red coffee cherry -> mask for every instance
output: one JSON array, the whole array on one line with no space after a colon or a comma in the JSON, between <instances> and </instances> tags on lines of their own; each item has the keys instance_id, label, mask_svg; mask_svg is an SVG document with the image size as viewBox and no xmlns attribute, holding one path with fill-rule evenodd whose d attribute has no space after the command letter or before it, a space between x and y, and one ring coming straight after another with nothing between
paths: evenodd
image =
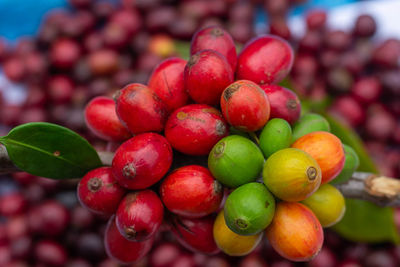
<instances>
[{"instance_id":1,"label":"red coffee cherry","mask_svg":"<svg viewBox=\"0 0 400 267\"><path fill-rule=\"evenodd\" d=\"M116 225L115 220L115 216L112 216L109 220L105 233L104 243L107 255L112 259L122 264L127 264L132 263L139 260L145 256L150 250L155 239L151 238L145 241L141 242L130 241L121 235Z\"/></svg>"},{"instance_id":2,"label":"red coffee cherry","mask_svg":"<svg viewBox=\"0 0 400 267\"><path fill-rule=\"evenodd\" d=\"M195 102L203 104L215 105L218 104L222 92L228 85L234 81L234 75L231 67L224 56L218 52L213 50L202 50L193 55L192 55L185 68L184 75L185 86L190 96Z\"/></svg>"},{"instance_id":3,"label":"red coffee cherry","mask_svg":"<svg viewBox=\"0 0 400 267\"><path fill-rule=\"evenodd\" d=\"M116 213L116 223L119 231L125 238L131 241L143 241L153 237L161 225L163 218L163 205L157 194L150 190L146 190L127 194L121 202Z\"/></svg>"},{"instance_id":4,"label":"red coffee cherry","mask_svg":"<svg viewBox=\"0 0 400 267\"><path fill-rule=\"evenodd\" d=\"M75 41L71 39L60 39L55 42L51 48L50 55L51 60L52 62L56 67L65 69L70 68L78 61L81 55L79 44Z\"/></svg>"},{"instance_id":5,"label":"red coffee cherry","mask_svg":"<svg viewBox=\"0 0 400 267\"><path fill-rule=\"evenodd\" d=\"M236 75L237 79L241 79L250 80L258 84L263 84L278 83L285 78L290 71L293 64L294 56L293 50L287 41L279 37L271 35L267 35L253 39L248 43L247 43L238 57L238 63L236 71Z\"/></svg>"},{"instance_id":6,"label":"red coffee cherry","mask_svg":"<svg viewBox=\"0 0 400 267\"><path fill-rule=\"evenodd\" d=\"M181 244L186 248L194 252L198 252L208 254L210 255L218 253L220 250L216 244L214 239L213 232L213 228L215 217L213 216L208 216L201 218L191 218L175 217L171 223L172 225L171 231L179 242Z\"/></svg>"},{"instance_id":7,"label":"red coffee cherry","mask_svg":"<svg viewBox=\"0 0 400 267\"><path fill-rule=\"evenodd\" d=\"M155 133L145 133L136 136L123 143L117 150L112 162L112 171L119 184L128 189L144 189L156 183L166 174L170 167L172 162L172 149L165 137Z\"/></svg>"},{"instance_id":8,"label":"red coffee cherry","mask_svg":"<svg viewBox=\"0 0 400 267\"><path fill-rule=\"evenodd\" d=\"M230 34L221 27L219 26L212 26L205 28L198 31L193 35L191 42L191 47L190 51L192 56L201 50L208 49L214 50L222 54L226 59L230 65L233 71L235 71L237 62L237 58L236 49L234 42Z\"/></svg>"},{"instance_id":9,"label":"red coffee cherry","mask_svg":"<svg viewBox=\"0 0 400 267\"><path fill-rule=\"evenodd\" d=\"M118 184L112 173L111 167L102 167L93 170L87 173L81 180L78 185L77 190L77 195L81 205L93 212L98 214L107 215L111 215L116 212L119 204L125 193L125 189Z\"/></svg>"},{"instance_id":10,"label":"red coffee cherry","mask_svg":"<svg viewBox=\"0 0 400 267\"><path fill-rule=\"evenodd\" d=\"M127 129L123 126L116 113L115 108L115 103L112 98L101 96L93 98L86 106L85 111L85 120L88 127L94 134L100 138L110 141L123 141L128 139L131 135Z\"/></svg>"},{"instance_id":11,"label":"red coffee cherry","mask_svg":"<svg viewBox=\"0 0 400 267\"><path fill-rule=\"evenodd\" d=\"M156 67L151 75L149 80L148 85L159 97L165 104L169 112L171 112L178 108L187 104L189 97L184 85L184 79L183 74L187 61L179 58L170 58L165 60Z\"/></svg>"},{"instance_id":12,"label":"red coffee cherry","mask_svg":"<svg viewBox=\"0 0 400 267\"><path fill-rule=\"evenodd\" d=\"M204 167L196 165L189 165L177 169L165 178L160 188L160 192L161 198L166 207L172 212L185 217L196 218L202 217L217 211L222 200L223 194L223 190L222 186L218 181L214 179L212 175L208 169Z\"/></svg>"},{"instance_id":13,"label":"red coffee cherry","mask_svg":"<svg viewBox=\"0 0 400 267\"><path fill-rule=\"evenodd\" d=\"M270 111L270 118L281 118L287 120L291 124L295 122L299 119L301 111L301 106L300 101L296 94L292 91L286 88L276 85L262 85L261 88L266 94L268 98L270 105L271 110Z\"/></svg>"},{"instance_id":14,"label":"red coffee cherry","mask_svg":"<svg viewBox=\"0 0 400 267\"><path fill-rule=\"evenodd\" d=\"M179 108L172 113L168 119L165 129L165 136L173 148L183 153L191 155L206 155L210 152L212 148L217 142L228 134L228 128L227 124L219 111L211 106L200 104L192 104Z\"/></svg>"},{"instance_id":15,"label":"red coffee cherry","mask_svg":"<svg viewBox=\"0 0 400 267\"><path fill-rule=\"evenodd\" d=\"M251 81L245 80L239 80L228 86L224 91L221 97L221 109L224 116L229 124L240 130L248 132L259 130L267 123L270 115L270 106L269 101L265 93L258 85Z\"/></svg>"},{"instance_id":16,"label":"red coffee cherry","mask_svg":"<svg viewBox=\"0 0 400 267\"><path fill-rule=\"evenodd\" d=\"M134 83L128 85L116 93L116 111L118 116L122 122L132 133L136 134L153 131L156 132L160 132L164 129L164 125L167 118L167 111L165 105L157 95L146 86L138 83Z\"/></svg>"}]
</instances>

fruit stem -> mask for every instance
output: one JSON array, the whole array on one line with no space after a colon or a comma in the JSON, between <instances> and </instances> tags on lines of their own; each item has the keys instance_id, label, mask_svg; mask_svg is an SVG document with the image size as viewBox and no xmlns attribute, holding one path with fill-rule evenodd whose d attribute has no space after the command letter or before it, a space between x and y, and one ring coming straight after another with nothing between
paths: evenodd
<instances>
[{"instance_id":1,"label":"fruit stem","mask_svg":"<svg viewBox=\"0 0 400 267\"><path fill-rule=\"evenodd\" d=\"M250 132L248 133L251 138L252 138L254 142L256 142L257 145L259 145L259 140L256 134L254 133L256 132Z\"/></svg>"}]
</instances>

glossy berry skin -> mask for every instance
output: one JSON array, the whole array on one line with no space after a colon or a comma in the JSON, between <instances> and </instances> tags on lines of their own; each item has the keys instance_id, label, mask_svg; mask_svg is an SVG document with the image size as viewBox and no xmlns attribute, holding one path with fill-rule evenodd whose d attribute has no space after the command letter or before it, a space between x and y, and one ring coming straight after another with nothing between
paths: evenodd
<instances>
[{"instance_id":1,"label":"glossy berry skin","mask_svg":"<svg viewBox=\"0 0 400 267\"><path fill-rule=\"evenodd\" d=\"M158 96L146 86L138 83L134 83L128 85L121 90L117 92L115 99L116 101L116 111L118 116L122 122L132 134L137 134L151 131L158 132L162 131L164 129L164 125L167 118L167 113L166 106Z\"/></svg>"},{"instance_id":2,"label":"glossy berry skin","mask_svg":"<svg viewBox=\"0 0 400 267\"><path fill-rule=\"evenodd\" d=\"M150 190L144 190L127 194L121 202L116 213L116 221L117 227L121 234L127 239L131 241L143 241L152 238L161 225L163 218L163 205L157 194Z\"/></svg>"},{"instance_id":3,"label":"glossy berry skin","mask_svg":"<svg viewBox=\"0 0 400 267\"><path fill-rule=\"evenodd\" d=\"M268 240L277 253L287 259L293 261L309 261L319 252L322 246L324 237L322 227L317 218L312 212L311 210L304 205L296 202L280 202L277 205L272 223L267 228L265 233Z\"/></svg>"},{"instance_id":4,"label":"glossy berry skin","mask_svg":"<svg viewBox=\"0 0 400 267\"><path fill-rule=\"evenodd\" d=\"M181 244L186 248L194 252L198 252L208 254L210 255L218 253L220 250L217 246L215 242L213 234L214 216L208 216L201 218L191 218L175 217L171 224L171 230L174 235L179 242Z\"/></svg>"},{"instance_id":5,"label":"glossy berry skin","mask_svg":"<svg viewBox=\"0 0 400 267\"><path fill-rule=\"evenodd\" d=\"M118 117L115 110L115 103L112 98L101 96L93 98L86 106L85 111L85 118L86 124L91 131L98 137L108 141L122 141L126 140L131 137L130 132L123 126Z\"/></svg>"},{"instance_id":6,"label":"glossy berry skin","mask_svg":"<svg viewBox=\"0 0 400 267\"><path fill-rule=\"evenodd\" d=\"M221 109L224 116L230 125L240 130L247 132L255 131L261 129L267 122L270 116L270 106L269 101L265 93L258 85L251 81L245 80L239 80L228 86L224 91L221 97Z\"/></svg>"},{"instance_id":7,"label":"glossy berry skin","mask_svg":"<svg viewBox=\"0 0 400 267\"><path fill-rule=\"evenodd\" d=\"M184 84L184 79L183 75L184 71L187 61L176 57L174 57L165 60L158 65L154 70L149 80L148 84L149 88L153 90L157 95L165 104L169 112L171 112L178 108L187 104L189 99L188 93L186 91Z\"/></svg>"},{"instance_id":8,"label":"glossy berry skin","mask_svg":"<svg viewBox=\"0 0 400 267\"><path fill-rule=\"evenodd\" d=\"M77 190L77 195L81 205L93 212L98 214L105 215L111 215L115 213L121 200L126 192L126 190L118 184L112 173L111 167L100 167L89 172L82 178L78 185Z\"/></svg>"},{"instance_id":9,"label":"glossy berry skin","mask_svg":"<svg viewBox=\"0 0 400 267\"><path fill-rule=\"evenodd\" d=\"M250 80L258 84L264 84L279 83L289 72L293 64L294 56L293 50L288 43L280 37L269 35L265 35L254 39L247 43L240 54L238 58L236 73L236 78L241 79Z\"/></svg>"},{"instance_id":10,"label":"glossy berry skin","mask_svg":"<svg viewBox=\"0 0 400 267\"><path fill-rule=\"evenodd\" d=\"M235 45L233 40L230 34L221 27L217 26L211 26L200 30L195 33L191 41L191 47L190 51L191 55L195 54L201 50L208 49L214 50L222 54L226 58L232 69L232 71L235 71L237 62L237 57Z\"/></svg>"},{"instance_id":11,"label":"glossy berry skin","mask_svg":"<svg viewBox=\"0 0 400 267\"><path fill-rule=\"evenodd\" d=\"M112 259L122 264L127 264L132 263L139 260L145 256L150 250L152 246L154 239L152 238L142 242L129 241L121 235L116 225L115 220L115 215L109 219L109 221L105 233L104 243L107 255Z\"/></svg>"},{"instance_id":12,"label":"glossy berry skin","mask_svg":"<svg viewBox=\"0 0 400 267\"><path fill-rule=\"evenodd\" d=\"M112 163L112 171L118 183L124 187L130 189L143 189L148 187L159 181L168 171L172 162L172 149L165 137L155 133L143 133L132 138L122 144L116 151Z\"/></svg>"},{"instance_id":13,"label":"glossy berry skin","mask_svg":"<svg viewBox=\"0 0 400 267\"><path fill-rule=\"evenodd\" d=\"M214 105L218 105L220 97L223 91L228 85L234 81L234 74L229 64L223 55L213 50L202 50L193 55L192 55L185 68L184 75L185 86L190 96L196 103Z\"/></svg>"},{"instance_id":14,"label":"glossy berry skin","mask_svg":"<svg viewBox=\"0 0 400 267\"><path fill-rule=\"evenodd\" d=\"M260 86L267 95L270 105L271 110L270 111L270 118L281 118L292 124L298 120L300 116L301 112L301 106L300 101L296 94L292 91L286 88L276 85L263 85Z\"/></svg>"},{"instance_id":15,"label":"glossy berry skin","mask_svg":"<svg viewBox=\"0 0 400 267\"><path fill-rule=\"evenodd\" d=\"M197 218L205 216L214 212L218 209L223 197L223 189L221 184L215 180L208 169L197 165L189 165L177 169L166 177L160 187L160 192L161 198L165 206L172 212L179 215L190 218Z\"/></svg>"},{"instance_id":16,"label":"glossy berry skin","mask_svg":"<svg viewBox=\"0 0 400 267\"><path fill-rule=\"evenodd\" d=\"M293 148L297 148L302 150L309 154L316 160L322 171L321 185L331 181L339 175L343 168L345 160L345 156L343 147L341 142L339 138L332 134L328 132L321 131L317 131L305 135L296 140L292 145Z\"/></svg>"},{"instance_id":17,"label":"glossy berry skin","mask_svg":"<svg viewBox=\"0 0 400 267\"><path fill-rule=\"evenodd\" d=\"M192 104L180 108L174 111L170 116L167 121L165 129L165 136L173 148L185 154L192 155L206 155L210 152L212 148L219 140L228 135L228 126L221 114L218 110L210 106L202 104Z\"/></svg>"}]
</instances>

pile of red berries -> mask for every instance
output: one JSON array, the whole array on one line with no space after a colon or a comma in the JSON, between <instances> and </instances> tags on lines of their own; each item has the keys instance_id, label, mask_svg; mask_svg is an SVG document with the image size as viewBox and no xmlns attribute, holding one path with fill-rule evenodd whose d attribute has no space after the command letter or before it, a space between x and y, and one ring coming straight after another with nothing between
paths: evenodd
<instances>
[{"instance_id":1,"label":"pile of red berries","mask_svg":"<svg viewBox=\"0 0 400 267\"><path fill-rule=\"evenodd\" d=\"M34 176L23 172L17 172L10 177L2 176L0 182L0 267L54 266L79 267L104 266L110 261L105 255L102 237L106 220L95 215L80 205L76 197L76 182L66 181L57 181Z\"/></svg>"},{"instance_id":2,"label":"pile of red berries","mask_svg":"<svg viewBox=\"0 0 400 267\"><path fill-rule=\"evenodd\" d=\"M5 96L0 98L1 124L10 127L29 122L38 121L52 122L65 126L78 132L87 135L82 112L83 108L91 98L101 95L112 95L114 91L131 82L146 82L153 68L165 58L178 53L175 40L189 40L195 31L204 25L226 25L236 34L235 41L246 42L253 34L252 27L254 3L240 1L231 4L224 0L204 0L186 1L168 0L134 1L130 0L112 1L70 0L69 8L51 11L45 16L36 37L21 37L14 46L0 37L0 63L2 72L10 82L4 85ZM7 95L15 90L19 92L20 97L16 102ZM94 140L93 135L86 136L87 139ZM17 90L12 87L25 88L25 90ZM4 129L5 134L10 129Z\"/></svg>"},{"instance_id":3,"label":"pile of red berries","mask_svg":"<svg viewBox=\"0 0 400 267\"><path fill-rule=\"evenodd\" d=\"M301 106L295 93L276 84L285 78L292 66L294 55L291 46L281 38L271 35L255 38L246 45L238 56L231 36L222 27L212 26L196 32L191 43L191 56L189 62L179 58L166 59L155 68L147 85L137 83L129 84L115 94L114 98L96 97L86 105L85 116L88 127L99 137L109 141L121 142L114 155L111 166L95 169L86 174L78 185L78 196L83 206L96 213L110 217L105 234L105 245L108 256L122 263L135 262L149 252L164 220L180 244L190 250L213 255L221 250L228 255L239 256L248 254L259 244L265 230L267 238L278 253L293 261L308 261L319 252L323 242L322 226L327 227L340 220L345 210L344 199L340 192L328 183L340 174L345 165L345 155L341 141L329 131L329 126L324 118L315 114L310 114L299 121ZM347 180L354 169L354 164L348 168ZM285 238L296 240L290 244L282 242ZM255 182L262 175L265 184ZM275 197L284 201L275 205ZM321 195L325 196L324 201L319 201ZM259 140L256 131L261 131ZM332 207L327 213L327 205Z\"/></svg>"},{"instance_id":4,"label":"pile of red berries","mask_svg":"<svg viewBox=\"0 0 400 267\"><path fill-rule=\"evenodd\" d=\"M354 22L354 26L346 31L329 28L326 23L328 15L324 10L315 10L308 13L305 19L307 28L305 33L297 42L298 50L291 74L293 86L300 95L308 98L315 103L326 101L329 96L333 96L329 112L357 131L365 142L370 154L376 162L382 174L392 177L400 177L400 139L399 135L400 123L398 119L400 112L400 39L390 38L376 42L375 34L379 28L373 16L365 14L360 15Z\"/></svg>"}]
</instances>

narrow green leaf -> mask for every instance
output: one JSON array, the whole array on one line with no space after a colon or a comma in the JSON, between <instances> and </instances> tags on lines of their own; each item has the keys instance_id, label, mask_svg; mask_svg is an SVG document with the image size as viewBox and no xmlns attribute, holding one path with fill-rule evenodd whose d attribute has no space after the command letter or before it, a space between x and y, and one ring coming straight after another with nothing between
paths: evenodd
<instances>
[{"instance_id":1,"label":"narrow green leaf","mask_svg":"<svg viewBox=\"0 0 400 267\"><path fill-rule=\"evenodd\" d=\"M0 142L6 146L10 158L15 165L20 169L34 175L56 179L76 178L81 177L91 169L101 166L101 162L96 151L86 140L76 133L64 127L49 123L38 122L21 125L11 130L8 135L0 138Z\"/></svg>"},{"instance_id":2,"label":"narrow green leaf","mask_svg":"<svg viewBox=\"0 0 400 267\"><path fill-rule=\"evenodd\" d=\"M357 242L367 242L371 243L390 242L398 244L400 241L400 236L394 223L394 219L393 209L389 207L382 208L377 206L374 204L365 201L352 199L346 199L346 212L342 220L332 228L345 238Z\"/></svg>"},{"instance_id":3,"label":"narrow green leaf","mask_svg":"<svg viewBox=\"0 0 400 267\"><path fill-rule=\"evenodd\" d=\"M367 172L378 173L378 171L373 161L368 154L365 148L361 139L356 132L352 129L344 125L335 119L331 115L323 114L328 121L331 127L331 132L340 138L342 142L352 147L358 155L360 160L360 164L358 170Z\"/></svg>"}]
</instances>

